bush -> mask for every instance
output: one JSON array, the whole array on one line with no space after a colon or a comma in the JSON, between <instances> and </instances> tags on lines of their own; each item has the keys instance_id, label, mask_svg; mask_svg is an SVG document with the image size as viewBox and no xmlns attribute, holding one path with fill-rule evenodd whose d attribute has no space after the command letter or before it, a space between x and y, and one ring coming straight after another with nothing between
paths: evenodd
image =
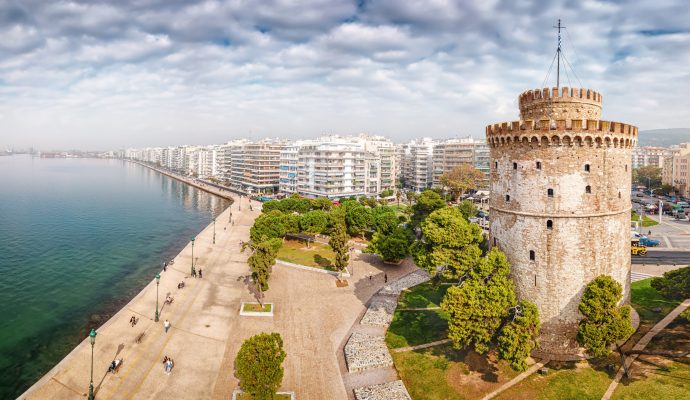
<instances>
[{"instance_id":1,"label":"bush","mask_svg":"<svg viewBox=\"0 0 690 400\"><path fill-rule=\"evenodd\" d=\"M617 307L617 303L622 299L622 288L620 284L608 275L600 275L587 285L579 305L579 311L586 317L579 323L578 336L578 342L586 348L595 356L599 357L608 355L610 351L609 347L616 342L628 338L634 331L630 318L630 306Z\"/></svg>"},{"instance_id":2,"label":"bush","mask_svg":"<svg viewBox=\"0 0 690 400\"><path fill-rule=\"evenodd\" d=\"M652 279L651 286L659 292L663 296L670 299L676 299L683 300L690 297L690 266L671 271L665 272L662 277Z\"/></svg>"},{"instance_id":3,"label":"bush","mask_svg":"<svg viewBox=\"0 0 690 400\"><path fill-rule=\"evenodd\" d=\"M252 395L255 400L272 400L281 384L284 372L282 364L286 356L280 334L276 333L261 333L244 341L237 355L235 363L236 374L239 380L239 385L242 390Z\"/></svg>"}]
</instances>

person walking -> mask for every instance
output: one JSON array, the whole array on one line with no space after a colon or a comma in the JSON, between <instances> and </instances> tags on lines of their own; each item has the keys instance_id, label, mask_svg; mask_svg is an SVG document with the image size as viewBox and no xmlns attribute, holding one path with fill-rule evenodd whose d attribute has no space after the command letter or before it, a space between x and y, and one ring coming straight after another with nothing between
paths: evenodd
<instances>
[{"instance_id":1,"label":"person walking","mask_svg":"<svg viewBox=\"0 0 690 400\"><path fill-rule=\"evenodd\" d=\"M384 283L387 283L388 280L387 275L388 274L384 273Z\"/></svg>"},{"instance_id":2,"label":"person walking","mask_svg":"<svg viewBox=\"0 0 690 400\"><path fill-rule=\"evenodd\" d=\"M167 319L164 321L164 325L165 333L167 333L171 325L169 321Z\"/></svg>"},{"instance_id":3,"label":"person walking","mask_svg":"<svg viewBox=\"0 0 690 400\"><path fill-rule=\"evenodd\" d=\"M200 280L203 276L202 275L202 269L200 268L198 272Z\"/></svg>"}]
</instances>

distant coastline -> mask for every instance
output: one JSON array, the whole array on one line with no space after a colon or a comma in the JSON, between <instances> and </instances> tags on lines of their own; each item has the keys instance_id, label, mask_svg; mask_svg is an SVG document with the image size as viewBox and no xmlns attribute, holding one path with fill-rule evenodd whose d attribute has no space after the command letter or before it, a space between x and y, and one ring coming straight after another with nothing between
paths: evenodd
<instances>
[{"instance_id":1,"label":"distant coastline","mask_svg":"<svg viewBox=\"0 0 690 400\"><path fill-rule=\"evenodd\" d=\"M158 168L146 163L134 160L126 159L124 160L146 167L169 177L197 188L206 192L231 201L234 202L234 198L233 195L239 195L229 189L222 189L205 182L182 176L166 170Z\"/></svg>"}]
</instances>

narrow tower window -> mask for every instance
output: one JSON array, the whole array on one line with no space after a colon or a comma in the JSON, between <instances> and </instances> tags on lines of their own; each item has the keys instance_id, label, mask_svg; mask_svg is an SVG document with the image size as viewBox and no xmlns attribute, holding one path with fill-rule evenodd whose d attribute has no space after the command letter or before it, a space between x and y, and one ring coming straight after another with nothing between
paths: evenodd
<instances>
[{"instance_id":1,"label":"narrow tower window","mask_svg":"<svg viewBox=\"0 0 690 400\"><path fill-rule=\"evenodd\" d=\"M516 170L517 170L517 163L515 162L513 162L513 169Z\"/></svg>"},{"instance_id":2,"label":"narrow tower window","mask_svg":"<svg viewBox=\"0 0 690 400\"><path fill-rule=\"evenodd\" d=\"M591 186L587 185L585 189L585 190L587 194L591 194Z\"/></svg>"},{"instance_id":3,"label":"narrow tower window","mask_svg":"<svg viewBox=\"0 0 690 400\"><path fill-rule=\"evenodd\" d=\"M549 197L553 198L554 196L554 190L550 188L548 190L547 188L547 193L548 197Z\"/></svg>"},{"instance_id":4,"label":"narrow tower window","mask_svg":"<svg viewBox=\"0 0 690 400\"><path fill-rule=\"evenodd\" d=\"M553 230L553 221L551 220L547 220L547 229L551 230L552 228Z\"/></svg>"},{"instance_id":5,"label":"narrow tower window","mask_svg":"<svg viewBox=\"0 0 690 400\"><path fill-rule=\"evenodd\" d=\"M621 198L621 194L619 190L618 195L619 200Z\"/></svg>"},{"instance_id":6,"label":"narrow tower window","mask_svg":"<svg viewBox=\"0 0 690 400\"><path fill-rule=\"evenodd\" d=\"M590 172L590 164L585 164L584 167L585 172Z\"/></svg>"},{"instance_id":7,"label":"narrow tower window","mask_svg":"<svg viewBox=\"0 0 690 400\"><path fill-rule=\"evenodd\" d=\"M493 241L493 245L496 246L497 242L497 240L494 236Z\"/></svg>"},{"instance_id":8,"label":"narrow tower window","mask_svg":"<svg viewBox=\"0 0 690 400\"><path fill-rule=\"evenodd\" d=\"M531 261L534 261L535 259L535 252L534 250L530 250L529 253L529 257Z\"/></svg>"},{"instance_id":9,"label":"narrow tower window","mask_svg":"<svg viewBox=\"0 0 690 400\"><path fill-rule=\"evenodd\" d=\"M541 163L542 162L538 161L536 163L536 169L541 170Z\"/></svg>"},{"instance_id":10,"label":"narrow tower window","mask_svg":"<svg viewBox=\"0 0 690 400\"><path fill-rule=\"evenodd\" d=\"M627 163L625 166L625 170L627 173L628 168Z\"/></svg>"},{"instance_id":11,"label":"narrow tower window","mask_svg":"<svg viewBox=\"0 0 690 400\"><path fill-rule=\"evenodd\" d=\"M499 162L495 161L495 166L496 170L498 167L498 163Z\"/></svg>"},{"instance_id":12,"label":"narrow tower window","mask_svg":"<svg viewBox=\"0 0 690 400\"><path fill-rule=\"evenodd\" d=\"M505 195L505 201L508 202L510 201L510 195Z\"/></svg>"}]
</instances>

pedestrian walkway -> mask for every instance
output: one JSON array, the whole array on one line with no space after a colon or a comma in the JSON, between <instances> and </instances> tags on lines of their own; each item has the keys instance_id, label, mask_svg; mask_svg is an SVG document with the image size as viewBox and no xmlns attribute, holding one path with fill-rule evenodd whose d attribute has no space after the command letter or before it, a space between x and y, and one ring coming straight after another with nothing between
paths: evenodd
<instances>
[{"instance_id":1,"label":"pedestrian walkway","mask_svg":"<svg viewBox=\"0 0 690 400\"><path fill-rule=\"evenodd\" d=\"M640 351L644 349L654 336L664 329L681 313L690 307L690 299L686 299L686 300L669 313L638 341L632 349L634 351ZM621 367L602 398L602 400L606 400L610 399L623 376L625 368ZM630 368L638 356L638 354L633 354L628 356L625 362L628 369Z\"/></svg>"},{"instance_id":2,"label":"pedestrian walkway","mask_svg":"<svg viewBox=\"0 0 690 400\"><path fill-rule=\"evenodd\" d=\"M549 360L542 360L532 365L527 371L520 374L514 378L497 389L488 394L481 399L483 400L489 400L495 397L506 390L515 385L534 373L548 363Z\"/></svg>"},{"instance_id":3,"label":"pedestrian walkway","mask_svg":"<svg viewBox=\"0 0 690 400\"><path fill-rule=\"evenodd\" d=\"M631 282L635 282L654 277L654 275L646 274L647 273L636 272L632 271L634 272L631 272Z\"/></svg>"},{"instance_id":4,"label":"pedestrian walkway","mask_svg":"<svg viewBox=\"0 0 690 400\"><path fill-rule=\"evenodd\" d=\"M453 340L450 339L445 339L441 340L428 343L412 346L397 348L390 350L395 353L410 351L413 351L441 345L449 343Z\"/></svg>"}]
</instances>

